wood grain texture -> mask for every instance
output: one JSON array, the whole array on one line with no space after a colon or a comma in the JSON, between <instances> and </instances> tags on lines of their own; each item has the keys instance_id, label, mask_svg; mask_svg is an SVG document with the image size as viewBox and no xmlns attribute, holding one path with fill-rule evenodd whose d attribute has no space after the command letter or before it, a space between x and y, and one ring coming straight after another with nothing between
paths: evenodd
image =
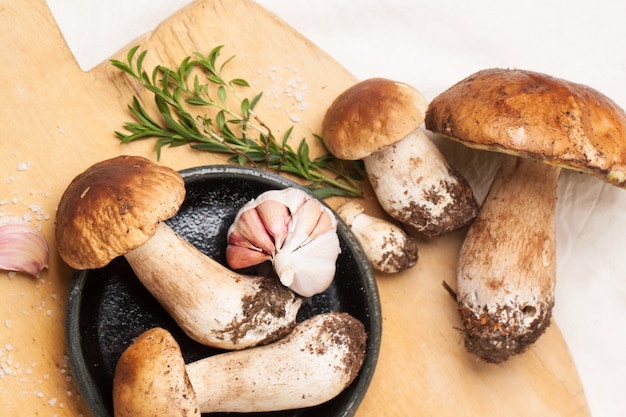
<instances>
[{"instance_id":1,"label":"wood grain texture","mask_svg":"<svg viewBox=\"0 0 626 417\"><path fill-rule=\"evenodd\" d=\"M70 179L93 163L120 154L134 154L156 159L153 141L121 145L114 135L129 118L126 107L138 87L106 62L88 72L80 71L43 0L10 1L0 0L0 27L4 27L0 43L0 86L3 96L0 168L0 219L19 218L39 227L52 248L51 266L37 280L20 274L0 274L0 379L3 416L90 416L80 397L67 362L63 319L71 273L56 254L53 233L56 204ZM553 325L533 348L499 367L478 362L464 351L454 302L440 284L445 281L453 285L455 264L463 232L459 232L430 241L420 240L420 261L414 269L396 276L377 276L383 311L383 338L379 363L370 389L358 412L359 417L387 415L467 416L589 416L589 411L574 364L557 326ZM354 77L295 30L251 1L203 0L190 5L135 42L150 50L145 67L158 63L171 65L195 51L208 53L214 46L224 45L223 57L235 55L228 72L251 81L255 92L266 91L257 110L278 136L293 124L296 139L320 131L324 111L337 94L357 81ZM224 158L183 148L165 149L160 162L176 169L224 162ZM366 183L366 211L375 215L382 213ZM330 206L336 206L342 201L333 198ZM128 50L122 50L116 58L122 59Z\"/></svg>"}]
</instances>

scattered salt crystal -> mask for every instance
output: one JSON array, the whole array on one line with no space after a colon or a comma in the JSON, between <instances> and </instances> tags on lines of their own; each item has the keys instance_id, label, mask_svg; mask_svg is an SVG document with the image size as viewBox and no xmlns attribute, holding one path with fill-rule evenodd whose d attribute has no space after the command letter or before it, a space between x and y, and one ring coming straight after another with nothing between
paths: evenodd
<instances>
[{"instance_id":1,"label":"scattered salt crystal","mask_svg":"<svg viewBox=\"0 0 626 417\"><path fill-rule=\"evenodd\" d=\"M12 326L12 321L10 319L6 319L8 320L5 320L5 325L7 328L11 328Z\"/></svg>"},{"instance_id":2,"label":"scattered salt crystal","mask_svg":"<svg viewBox=\"0 0 626 417\"><path fill-rule=\"evenodd\" d=\"M39 398L43 398L44 395L43 392L37 392L36 396Z\"/></svg>"},{"instance_id":3,"label":"scattered salt crystal","mask_svg":"<svg viewBox=\"0 0 626 417\"><path fill-rule=\"evenodd\" d=\"M301 118L297 115L292 114L291 116L290 114L290 120L293 122L297 123L301 121Z\"/></svg>"},{"instance_id":4,"label":"scattered salt crystal","mask_svg":"<svg viewBox=\"0 0 626 417\"><path fill-rule=\"evenodd\" d=\"M57 399L55 398L51 398L48 402L48 404L52 407L54 407L57 401Z\"/></svg>"},{"instance_id":5,"label":"scattered salt crystal","mask_svg":"<svg viewBox=\"0 0 626 417\"><path fill-rule=\"evenodd\" d=\"M24 171L28 170L31 166L31 162L25 163L27 162L20 162L22 163L18 163L17 168L18 171Z\"/></svg>"}]
</instances>

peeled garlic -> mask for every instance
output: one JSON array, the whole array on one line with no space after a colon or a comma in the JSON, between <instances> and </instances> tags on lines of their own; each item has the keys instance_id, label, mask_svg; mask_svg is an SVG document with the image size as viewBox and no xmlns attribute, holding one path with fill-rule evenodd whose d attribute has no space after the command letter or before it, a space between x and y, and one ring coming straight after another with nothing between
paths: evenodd
<instances>
[{"instance_id":1,"label":"peeled garlic","mask_svg":"<svg viewBox=\"0 0 626 417\"><path fill-rule=\"evenodd\" d=\"M30 226L25 224L7 224L0 227L0 269L8 271L23 272L38 278L41 271L49 265L49 251L48 246L44 238L37 230Z\"/></svg>"},{"instance_id":2,"label":"peeled garlic","mask_svg":"<svg viewBox=\"0 0 626 417\"><path fill-rule=\"evenodd\" d=\"M270 190L253 199L241 208L228 232L228 245L226 251L226 259L229 266L234 269L240 269L258 265L266 261L271 261L280 280L283 284L302 296L307 297L323 292L329 287L335 275L336 261L340 251L339 239L337 233L337 220L331 210L302 190L295 188L287 188L282 190Z\"/></svg>"}]
</instances>

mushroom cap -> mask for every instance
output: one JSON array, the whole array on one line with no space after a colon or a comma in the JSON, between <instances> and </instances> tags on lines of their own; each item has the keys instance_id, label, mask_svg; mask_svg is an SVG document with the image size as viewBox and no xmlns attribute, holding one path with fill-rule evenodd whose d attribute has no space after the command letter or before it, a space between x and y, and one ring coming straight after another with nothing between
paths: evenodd
<instances>
[{"instance_id":1,"label":"mushroom cap","mask_svg":"<svg viewBox=\"0 0 626 417\"><path fill-rule=\"evenodd\" d=\"M420 126L423 122L428 104L420 92L410 85L382 78L372 78L358 83L346 90L337 97L326 111L322 127L322 136L327 149L338 158L346 160L356 160L361 159L398 142Z\"/></svg>"},{"instance_id":2,"label":"mushroom cap","mask_svg":"<svg viewBox=\"0 0 626 417\"><path fill-rule=\"evenodd\" d=\"M426 115L425 126L430 130L475 148L496 151L527 158L591 174L622 188L626 188L626 114L617 104L599 92L589 87L531 71L494 68L480 71L464 79L439 95L431 102Z\"/></svg>"},{"instance_id":3,"label":"mushroom cap","mask_svg":"<svg viewBox=\"0 0 626 417\"><path fill-rule=\"evenodd\" d=\"M179 416L183 417L200 416L199 408L195 392L190 381L180 347L171 334L164 329L157 327L142 333L123 353L118 361L114 375L113 392L114 416Z\"/></svg>"},{"instance_id":4,"label":"mushroom cap","mask_svg":"<svg viewBox=\"0 0 626 417\"><path fill-rule=\"evenodd\" d=\"M104 266L116 257L121 256L140 246L153 236L159 222L168 219L177 213L185 197L185 188L184 181L178 172L170 168L158 165L145 158L136 156L119 156L114 158L96 163L74 178L62 196L58 208L55 225L55 232L58 252L66 263L75 269L92 269Z\"/></svg>"}]
</instances>

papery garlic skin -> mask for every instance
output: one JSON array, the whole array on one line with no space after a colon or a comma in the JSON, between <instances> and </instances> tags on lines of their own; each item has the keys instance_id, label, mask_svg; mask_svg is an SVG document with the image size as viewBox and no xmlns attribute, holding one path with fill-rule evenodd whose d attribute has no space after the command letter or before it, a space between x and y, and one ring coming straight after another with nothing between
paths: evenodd
<instances>
[{"instance_id":1,"label":"papery garlic skin","mask_svg":"<svg viewBox=\"0 0 626 417\"><path fill-rule=\"evenodd\" d=\"M228 231L228 246L226 250L226 261L233 270L254 266L269 260L273 265L277 275L283 284L302 296L309 297L324 291L330 286L335 275L337 258L340 252L340 244L337 232L337 220L333 212L319 201L299 189L292 187L280 190L271 190L262 194L242 207Z\"/></svg>"},{"instance_id":2,"label":"papery garlic skin","mask_svg":"<svg viewBox=\"0 0 626 417\"><path fill-rule=\"evenodd\" d=\"M26 224L7 224L0 227L0 269L2 270L26 273L34 277L38 277L43 269L49 266L49 249L45 238L34 228Z\"/></svg>"}]
</instances>

